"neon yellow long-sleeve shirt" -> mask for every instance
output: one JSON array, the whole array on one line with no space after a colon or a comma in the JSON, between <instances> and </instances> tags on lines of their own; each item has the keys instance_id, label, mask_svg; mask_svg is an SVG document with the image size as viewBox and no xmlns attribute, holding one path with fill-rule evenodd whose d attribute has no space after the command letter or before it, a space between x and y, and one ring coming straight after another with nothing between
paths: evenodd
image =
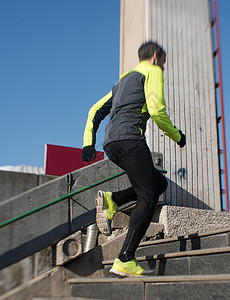
<instances>
[{"instance_id":1,"label":"neon yellow long-sleeve shirt","mask_svg":"<svg viewBox=\"0 0 230 300\"><path fill-rule=\"evenodd\" d=\"M166 112L166 105L164 97L164 84L163 73L160 67L152 65L149 61L142 61L130 72L123 75L120 80L107 95L101 99L90 109L84 133L83 142L83 147L91 145L95 145L96 139L96 133L101 121L110 113L110 119L106 129L104 141L104 146L112 141L121 140L138 140L145 139L146 122L151 117L159 128L169 137L175 142L179 142L181 138L180 134L177 128L173 126L172 122Z\"/></svg>"}]
</instances>

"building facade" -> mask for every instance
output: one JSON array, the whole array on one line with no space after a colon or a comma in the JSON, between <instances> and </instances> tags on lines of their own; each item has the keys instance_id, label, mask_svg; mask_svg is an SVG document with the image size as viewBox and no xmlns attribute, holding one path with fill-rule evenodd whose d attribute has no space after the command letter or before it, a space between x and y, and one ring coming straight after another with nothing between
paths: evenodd
<instances>
[{"instance_id":1,"label":"building facade","mask_svg":"<svg viewBox=\"0 0 230 300\"><path fill-rule=\"evenodd\" d=\"M167 55L167 59L164 74L164 87L167 112L174 125L186 133L187 145L182 149L160 131L152 120L148 121L146 136L151 151L162 152L164 158L163 167L168 171L167 176L169 183L166 195L166 202L173 205L207 209L221 210L220 176L219 163L215 89L213 52L212 29L210 13L209 0L121 0L120 58L120 74L132 69L138 62L137 50L141 43L150 39L156 41L163 46Z\"/></svg>"}]
</instances>

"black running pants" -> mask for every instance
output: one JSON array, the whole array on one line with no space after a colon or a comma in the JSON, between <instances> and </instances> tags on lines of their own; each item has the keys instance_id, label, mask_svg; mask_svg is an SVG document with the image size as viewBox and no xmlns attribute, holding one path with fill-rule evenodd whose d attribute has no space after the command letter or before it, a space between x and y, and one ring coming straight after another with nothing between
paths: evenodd
<instances>
[{"instance_id":1,"label":"black running pants","mask_svg":"<svg viewBox=\"0 0 230 300\"><path fill-rule=\"evenodd\" d=\"M137 200L137 203L130 217L128 232L120 253L119 258L123 261L127 261L133 259L135 256L135 252L141 240L148 228L153 216L160 193L161 194L167 189L167 179L154 167L150 151L145 141L127 140L124 141L118 141L112 142L105 147L105 151L110 160L120 167L125 170L131 183L131 187L123 191L113 192L113 199L118 206L118 207L131 201Z\"/></svg>"}]
</instances>

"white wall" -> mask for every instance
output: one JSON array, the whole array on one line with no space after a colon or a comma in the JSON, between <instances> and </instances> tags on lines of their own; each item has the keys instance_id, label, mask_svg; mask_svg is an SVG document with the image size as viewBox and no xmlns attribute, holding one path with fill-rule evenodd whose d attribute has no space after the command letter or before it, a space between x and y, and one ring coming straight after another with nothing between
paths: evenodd
<instances>
[{"instance_id":1,"label":"white wall","mask_svg":"<svg viewBox=\"0 0 230 300\"><path fill-rule=\"evenodd\" d=\"M137 48L144 40L153 39L162 44L167 54L167 61L164 74L165 80L165 95L168 113L174 124L186 134L187 144L185 148L181 149L171 140L162 133L151 120L148 124L146 135L151 150L163 153L164 161L164 168L168 170L169 187L167 191L166 200L174 205L204 208L212 208L218 211L221 210L217 127L216 115L215 88L213 65L213 56L209 1L205 0L145 0L139 1L121 0L121 36L120 67L121 73L137 65Z\"/></svg>"}]
</instances>

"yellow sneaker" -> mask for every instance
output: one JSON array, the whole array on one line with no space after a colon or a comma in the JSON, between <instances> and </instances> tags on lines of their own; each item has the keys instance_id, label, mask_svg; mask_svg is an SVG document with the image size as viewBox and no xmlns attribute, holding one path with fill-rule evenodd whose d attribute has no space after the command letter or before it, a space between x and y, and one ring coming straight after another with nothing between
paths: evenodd
<instances>
[{"instance_id":1,"label":"yellow sneaker","mask_svg":"<svg viewBox=\"0 0 230 300\"><path fill-rule=\"evenodd\" d=\"M131 277L153 275L153 271L151 270L146 270L142 268L139 264L136 259L133 259L127 262L123 262L116 258L112 267L109 272L116 274L116 275L125 276Z\"/></svg>"},{"instance_id":2,"label":"yellow sneaker","mask_svg":"<svg viewBox=\"0 0 230 300\"><path fill-rule=\"evenodd\" d=\"M96 221L98 228L102 234L106 235L108 236L112 234L111 224L115 214L117 211L118 207L114 201L112 199L112 192L108 192L98 191L98 193L95 200L96 208Z\"/></svg>"}]
</instances>

